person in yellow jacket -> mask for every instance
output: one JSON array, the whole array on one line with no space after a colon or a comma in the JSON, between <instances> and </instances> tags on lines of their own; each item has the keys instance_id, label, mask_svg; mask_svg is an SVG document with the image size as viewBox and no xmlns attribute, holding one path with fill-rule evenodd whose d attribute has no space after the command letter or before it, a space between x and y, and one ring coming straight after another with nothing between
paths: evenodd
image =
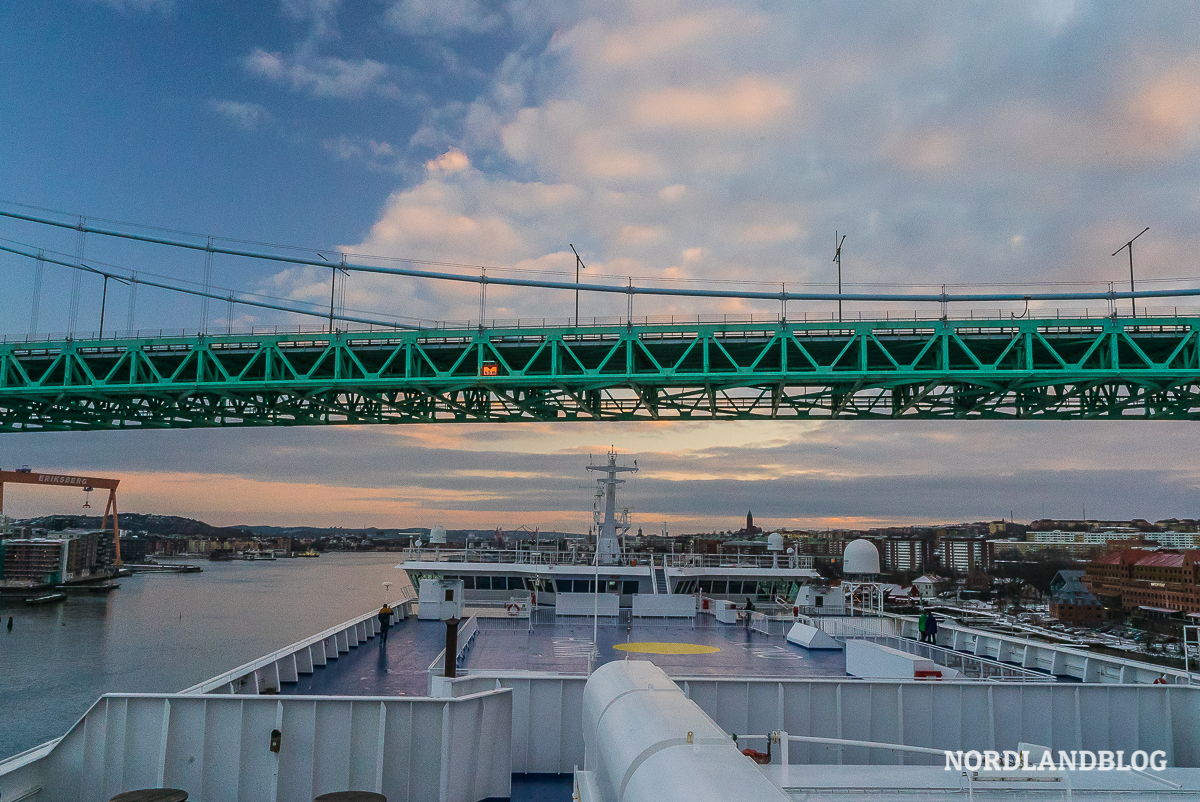
<instances>
[{"instance_id":1,"label":"person in yellow jacket","mask_svg":"<svg viewBox=\"0 0 1200 802\"><path fill-rule=\"evenodd\" d=\"M380 623L380 646L386 643L393 616L393 610L385 603L378 614L378 619Z\"/></svg>"}]
</instances>

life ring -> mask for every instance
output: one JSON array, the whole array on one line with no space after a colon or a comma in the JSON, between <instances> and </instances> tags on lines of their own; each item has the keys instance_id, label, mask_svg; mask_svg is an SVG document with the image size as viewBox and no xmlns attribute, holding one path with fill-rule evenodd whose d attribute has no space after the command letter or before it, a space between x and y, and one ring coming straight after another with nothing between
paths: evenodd
<instances>
[{"instance_id":1,"label":"life ring","mask_svg":"<svg viewBox=\"0 0 1200 802\"><path fill-rule=\"evenodd\" d=\"M505 609L509 616L515 616L519 615L520 611L520 605L516 603L505 603Z\"/></svg>"}]
</instances>

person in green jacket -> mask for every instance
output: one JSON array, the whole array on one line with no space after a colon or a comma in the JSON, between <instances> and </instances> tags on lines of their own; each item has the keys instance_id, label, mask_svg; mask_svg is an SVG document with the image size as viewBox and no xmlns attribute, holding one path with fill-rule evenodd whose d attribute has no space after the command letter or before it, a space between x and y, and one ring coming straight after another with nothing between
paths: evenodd
<instances>
[{"instance_id":1,"label":"person in green jacket","mask_svg":"<svg viewBox=\"0 0 1200 802\"><path fill-rule=\"evenodd\" d=\"M921 643L927 642L927 625L928 613L923 610L918 620L919 640Z\"/></svg>"}]
</instances>

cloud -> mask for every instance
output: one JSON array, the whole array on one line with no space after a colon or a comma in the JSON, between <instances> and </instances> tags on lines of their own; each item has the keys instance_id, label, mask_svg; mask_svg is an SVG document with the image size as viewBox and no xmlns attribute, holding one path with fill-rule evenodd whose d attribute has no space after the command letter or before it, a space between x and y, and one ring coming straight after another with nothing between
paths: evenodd
<instances>
[{"instance_id":1,"label":"cloud","mask_svg":"<svg viewBox=\"0 0 1200 802\"><path fill-rule=\"evenodd\" d=\"M254 103L214 99L209 104L210 108L231 124L246 131L255 131L272 122L272 115L261 105Z\"/></svg>"},{"instance_id":2,"label":"cloud","mask_svg":"<svg viewBox=\"0 0 1200 802\"><path fill-rule=\"evenodd\" d=\"M661 227L629 224L622 227L618 238L618 242L625 245L639 245L657 239L665 233Z\"/></svg>"},{"instance_id":3,"label":"cloud","mask_svg":"<svg viewBox=\"0 0 1200 802\"><path fill-rule=\"evenodd\" d=\"M670 18L647 25L637 25L618 28L604 36L599 49L600 57L605 63L617 65L642 65L649 61L695 43L699 39L711 34L720 22L719 15L709 14L691 14L675 18Z\"/></svg>"},{"instance_id":4,"label":"cloud","mask_svg":"<svg viewBox=\"0 0 1200 802\"><path fill-rule=\"evenodd\" d=\"M733 528L749 508L765 526L803 526L992 520L1013 514L1019 519L1081 516L1084 504L1092 518L1193 517L1200 502L1200 475L1186 464L1163 466L1161 444L1187 435L1188 423L1161 423L1149 437L1140 425L1101 426L1094 422L912 422L767 424L727 422L670 424L538 424L491 426L423 425L384 427L318 427L289 429L285 438L272 429L126 432L127 448L113 450L108 433L71 434L71 464L62 463L62 435L24 435L23 455L39 469L120 477L123 510L197 515L217 524L249 523L401 526L427 526L432 518L451 526L514 528L522 524L583 532L590 522L591 494L583 473L589 454L600 456L615 442L626 465L636 458L641 469L622 490L622 501L633 505L635 526L657 527L667 520L673 533ZM22 517L76 507L71 495L12 486L5 511Z\"/></svg>"},{"instance_id":5,"label":"cloud","mask_svg":"<svg viewBox=\"0 0 1200 802\"><path fill-rule=\"evenodd\" d=\"M342 136L322 140L322 147L340 161L362 161L370 169L382 171L397 171L403 168L395 148L391 143L363 137Z\"/></svg>"},{"instance_id":6,"label":"cloud","mask_svg":"<svg viewBox=\"0 0 1200 802\"><path fill-rule=\"evenodd\" d=\"M737 235L741 241L749 243L777 243L796 239L800 232L800 227L793 223L774 224L756 223L740 230Z\"/></svg>"},{"instance_id":7,"label":"cloud","mask_svg":"<svg viewBox=\"0 0 1200 802\"><path fill-rule=\"evenodd\" d=\"M470 168L470 160L462 151L453 147L441 155L426 162L426 169L430 171L437 171L448 174L459 172Z\"/></svg>"},{"instance_id":8,"label":"cloud","mask_svg":"<svg viewBox=\"0 0 1200 802\"><path fill-rule=\"evenodd\" d=\"M491 12L479 0L400 0L389 7L384 15L385 21L394 28L406 33L432 36L471 33L480 33L494 30L504 23L503 14Z\"/></svg>"},{"instance_id":9,"label":"cloud","mask_svg":"<svg viewBox=\"0 0 1200 802\"><path fill-rule=\"evenodd\" d=\"M311 25L310 40L337 36L338 30L336 16L341 4L341 0L282 0L281 5L284 15L291 20L299 22L307 22Z\"/></svg>"},{"instance_id":10,"label":"cloud","mask_svg":"<svg viewBox=\"0 0 1200 802\"><path fill-rule=\"evenodd\" d=\"M120 13L127 14L138 12L142 13L155 12L168 16L174 12L176 5L175 0L88 0L91 2L107 6Z\"/></svg>"},{"instance_id":11,"label":"cloud","mask_svg":"<svg viewBox=\"0 0 1200 802\"><path fill-rule=\"evenodd\" d=\"M745 76L732 84L714 89L672 87L645 93L635 103L635 119L648 125L691 130L754 129L761 128L776 118L792 104L791 93L783 85L754 76Z\"/></svg>"},{"instance_id":12,"label":"cloud","mask_svg":"<svg viewBox=\"0 0 1200 802\"><path fill-rule=\"evenodd\" d=\"M372 227L367 239L360 247L367 253L429 257L448 256L455 261L472 261L486 264L505 263L531 254L531 249L509 221L491 209L479 208L471 187L431 179L411 190L394 193L388 200L380 218Z\"/></svg>"},{"instance_id":13,"label":"cloud","mask_svg":"<svg viewBox=\"0 0 1200 802\"><path fill-rule=\"evenodd\" d=\"M389 68L383 63L367 58L349 60L333 57L319 57L302 53L293 57L257 48L242 61L245 70L274 82L290 86L293 91L306 91L317 97L356 99L368 94L375 94L391 98L400 97L400 91L396 84L388 80Z\"/></svg>"}]
</instances>

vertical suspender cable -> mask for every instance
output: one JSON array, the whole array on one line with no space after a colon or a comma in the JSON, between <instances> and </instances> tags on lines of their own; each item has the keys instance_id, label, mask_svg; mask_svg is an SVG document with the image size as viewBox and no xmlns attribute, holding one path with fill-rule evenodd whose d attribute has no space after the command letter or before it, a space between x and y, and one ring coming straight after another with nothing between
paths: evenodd
<instances>
[{"instance_id":1,"label":"vertical suspender cable","mask_svg":"<svg viewBox=\"0 0 1200 802\"><path fill-rule=\"evenodd\" d=\"M209 299L207 295L210 291L213 257L212 242L212 238L208 236L206 252L203 283L203 287L205 295L201 297L201 312L200 333L207 333Z\"/></svg>"},{"instance_id":2,"label":"vertical suspender cable","mask_svg":"<svg viewBox=\"0 0 1200 802\"><path fill-rule=\"evenodd\" d=\"M83 271L75 270L72 279L72 286L68 314L68 334L74 335L77 321ZM76 242L76 263L81 265L83 260L86 235L85 220L81 215L77 229Z\"/></svg>"},{"instance_id":3,"label":"vertical suspender cable","mask_svg":"<svg viewBox=\"0 0 1200 802\"><path fill-rule=\"evenodd\" d=\"M30 326L30 335L36 335L39 315L44 268L43 251L39 249L36 263L33 292Z\"/></svg>"},{"instance_id":4,"label":"vertical suspender cable","mask_svg":"<svg viewBox=\"0 0 1200 802\"><path fill-rule=\"evenodd\" d=\"M346 255L342 252L341 257L343 279L338 291L338 317L345 317L345 309L346 287L350 273L343 268L346 262Z\"/></svg>"},{"instance_id":5,"label":"vertical suspender cable","mask_svg":"<svg viewBox=\"0 0 1200 802\"><path fill-rule=\"evenodd\" d=\"M129 285L129 293L126 322L127 322L126 330L133 336L134 328L136 298L137 278L136 271L132 275L132 280Z\"/></svg>"}]
</instances>

